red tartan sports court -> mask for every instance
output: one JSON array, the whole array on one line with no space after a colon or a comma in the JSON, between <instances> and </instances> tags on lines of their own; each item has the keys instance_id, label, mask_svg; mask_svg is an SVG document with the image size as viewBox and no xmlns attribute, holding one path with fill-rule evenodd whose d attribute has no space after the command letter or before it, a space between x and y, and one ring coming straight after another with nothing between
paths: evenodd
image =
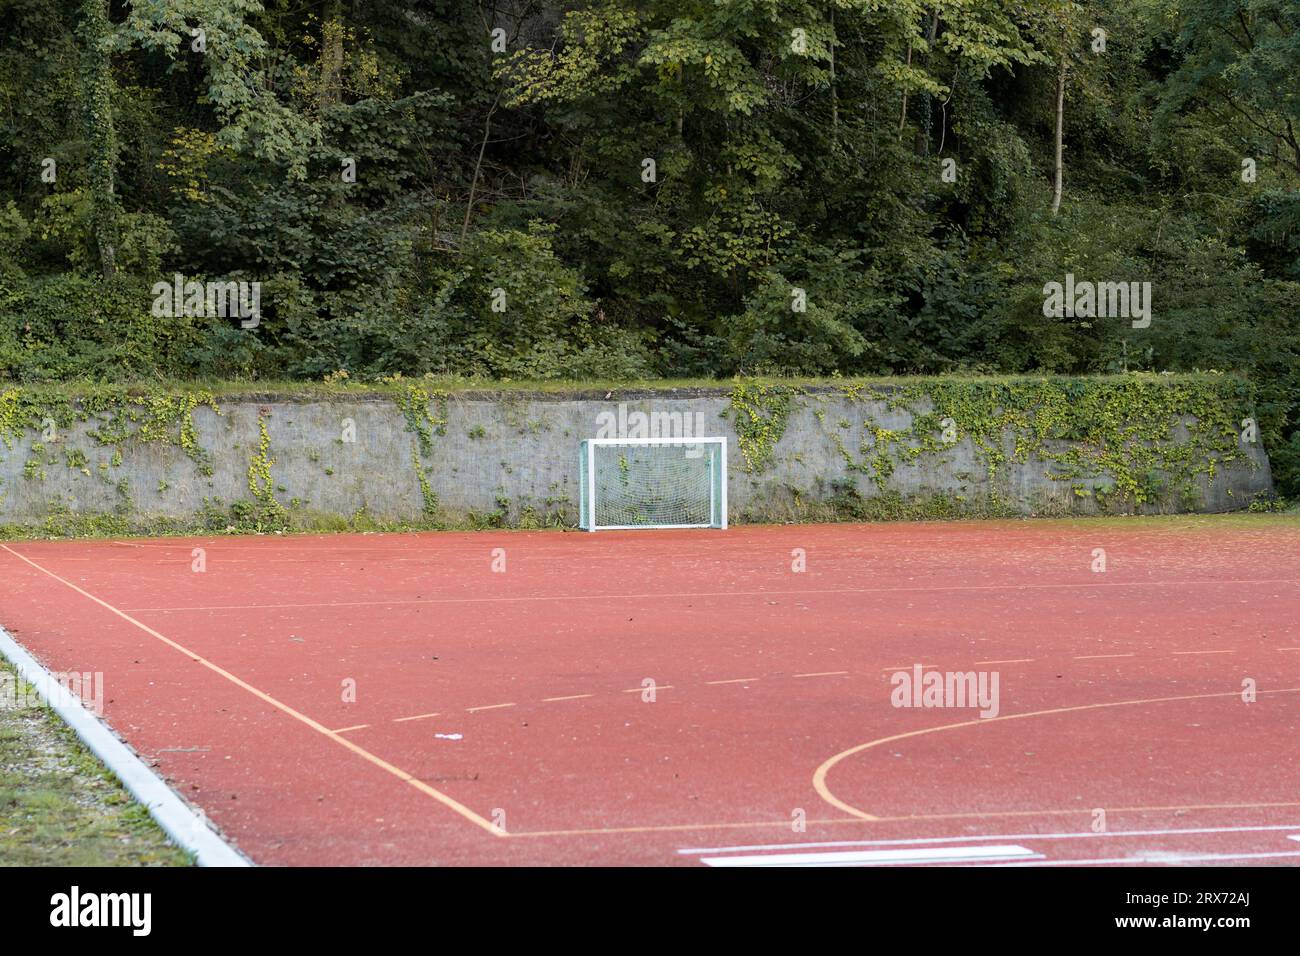
<instances>
[{"instance_id":1,"label":"red tartan sports court","mask_svg":"<svg viewBox=\"0 0 1300 956\"><path fill-rule=\"evenodd\" d=\"M257 864L1059 865L1300 863L1300 521L1245 516L1230 518L735 527L726 531L435 533L7 543L0 546L0 623L52 671L103 672L106 723ZM914 669L998 674L998 717L985 719L975 709L894 707L890 675Z\"/></svg>"}]
</instances>

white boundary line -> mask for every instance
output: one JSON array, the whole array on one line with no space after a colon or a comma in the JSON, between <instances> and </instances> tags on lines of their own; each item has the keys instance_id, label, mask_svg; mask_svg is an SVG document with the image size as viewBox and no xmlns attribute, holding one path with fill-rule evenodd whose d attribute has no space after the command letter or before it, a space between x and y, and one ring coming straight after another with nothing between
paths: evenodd
<instances>
[{"instance_id":1,"label":"white boundary line","mask_svg":"<svg viewBox=\"0 0 1300 956\"><path fill-rule=\"evenodd\" d=\"M0 652L14 667L19 677L34 687L46 703L76 734L87 747L122 783L162 828L180 847L193 855L200 866L248 867L254 864L216 834L201 814L189 806L103 723L70 694L51 694L56 682L51 674L0 626Z\"/></svg>"},{"instance_id":2,"label":"white boundary line","mask_svg":"<svg viewBox=\"0 0 1300 956\"><path fill-rule=\"evenodd\" d=\"M544 594L502 597L453 597L335 602L283 603L165 607L133 607L123 609L129 612L184 612L195 611L321 607L400 606L404 605L502 603L534 601L556 601L649 599L658 601L689 598L723 598L826 595L948 592L957 591L1016 591L1061 588L1071 589L1114 588L1153 586L1198 586L1276 584L1300 584L1300 579L1268 579L1179 580L1123 582L971 585L899 586L862 588L736 590L720 592L677 592ZM648 530L639 526L628 530ZM1133 655L1098 655L1104 657Z\"/></svg>"},{"instance_id":3,"label":"white boundary line","mask_svg":"<svg viewBox=\"0 0 1300 956\"><path fill-rule=\"evenodd\" d=\"M1021 846L1011 845L952 848L946 847L885 850L771 854L718 857L703 857L700 862L711 867L797 867L820 866L905 865L937 863L983 862L1013 860L1020 861L1043 860L1043 856Z\"/></svg>"},{"instance_id":4,"label":"white boundary line","mask_svg":"<svg viewBox=\"0 0 1300 956\"><path fill-rule=\"evenodd\" d=\"M1089 859L1031 860L1009 862L991 861L979 865L990 867L1037 867L1060 866L1111 865L1135 866L1139 865L1241 860L1291 858L1300 857L1300 852L1258 852L1239 854L1203 853L1199 854L1172 854L1164 855L1156 853L1141 854L1129 857Z\"/></svg>"},{"instance_id":5,"label":"white boundary line","mask_svg":"<svg viewBox=\"0 0 1300 956\"><path fill-rule=\"evenodd\" d=\"M1080 831L986 835L970 835L899 839L739 845L727 847L689 848L676 850L679 855L695 855L720 853L766 851L794 849L824 849L858 847L919 845L927 844L1019 840L1093 839L1173 835L1196 835L1247 832L1261 832L1300 829L1300 824L1238 826L1106 831L1098 833ZM1300 834L1288 838L1300 841Z\"/></svg>"}]
</instances>

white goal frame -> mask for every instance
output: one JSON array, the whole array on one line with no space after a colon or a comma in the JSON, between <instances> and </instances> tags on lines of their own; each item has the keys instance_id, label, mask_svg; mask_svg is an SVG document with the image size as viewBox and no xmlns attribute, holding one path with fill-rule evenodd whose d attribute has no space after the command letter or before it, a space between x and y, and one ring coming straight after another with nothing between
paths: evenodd
<instances>
[{"instance_id":1,"label":"white goal frame","mask_svg":"<svg viewBox=\"0 0 1300 956\"><path fill-rule=\"evenodd\" d=\"M608 530L640 530L714 528L725 530L728 526L727 470L727 440L725 436L690 438L601 438L583 439L580 448L580 480L581 484L580 527L587 531ZM710 515L716 510L720 519L718 523L686 524L596 525L596 477L594 448L601 446L651 446L656 445L716 445L719 449L717 465L721 472L720 477L710 476ZM712 467L714 459L711 455L709 460ZM584 514L587 521L581 521Z\"/></svg>"}]
</instances>

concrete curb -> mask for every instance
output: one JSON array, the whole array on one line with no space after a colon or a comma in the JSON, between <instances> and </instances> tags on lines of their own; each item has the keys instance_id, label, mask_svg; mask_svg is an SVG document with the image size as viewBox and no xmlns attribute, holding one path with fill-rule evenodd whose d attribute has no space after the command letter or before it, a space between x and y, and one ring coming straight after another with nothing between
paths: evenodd
<instances>
[{"instance_id":1,"label":"concrete curb","mask_svg":"<svg viewBox=\"0 0 1300 956\"><path fill-rule=\"evenodd\" d=\"M65 721L88 748L123 784L178 846L194 855L200 866L245 867L255 865L216 834L200 812L191 807L178 795L110 730L70 693L60 691L60 686L50 673L0 626L0 654L9 660L22 679L33 686L47 705Z\"/></svg>"}]
</instances>

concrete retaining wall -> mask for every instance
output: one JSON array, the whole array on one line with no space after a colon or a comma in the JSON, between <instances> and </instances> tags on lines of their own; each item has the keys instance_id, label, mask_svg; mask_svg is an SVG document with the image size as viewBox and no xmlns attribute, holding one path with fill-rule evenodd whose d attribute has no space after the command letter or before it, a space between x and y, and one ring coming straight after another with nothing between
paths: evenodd
<instances>
[{"instance_id":1,"label":"concrete retaining wall","mask_svg":"<svg viewBox=\"0 0 1300 956\"><path fill-rule=\"evenodd\" d=\"M54 509L186 519L208 502L224 506L250 498L249 463L258 454L259 420L267 430L275 499L291 510L349 516L362 512L378 520L419 522L427 514L417 468L424 470L440 519L454 524L475 513L513 524L526 515L576 524L578 443L621 415L635 423L635 412L667 414L729 440L732 520L786 520L799 514L797 506L855 493L866 500L886 492L910 501L937 497L974 504L995 497L1006 510L1026 514L1090 513L1099 509L1089 490L1107 485L1106 474L1052 481L1049 464L1035 457L1002 463L992 479L977 447L964 436L938 453L898 462L884 487L848 459L871 444L869 425L901 430L911 425L912 413L830 390L792 402L787 423L766 467L748 473L733 424L735 413L727 393L702 391L620 395L619 400L539 394L453 395L445 400L445 425L433 434L430 454L419 454L416 436L390 394L310 400L266 397L220 401L220 414L201 406L192 413L199 444L211 461L208 475L176 445L127 439L120 447L120 464L113 463L114 446L100 446L88 434L92 424L75 423L51 442L26 431L0 452L0 510L5 524L37 524ZM1196 492L1127 511L1230 510L1246 506L1256 494L1272 491L1268 460L1260 444L1241 446L1239 459L1195 477ZM68 464L67 449L81 449L87 461ZM1173 435L1186 438L1190 418L1174 425ZM1007 435L1003 452L1012 459L1014 436ZM429 407L436 417L444 412L436 401Z\"/></svg>"}]
</instances>

